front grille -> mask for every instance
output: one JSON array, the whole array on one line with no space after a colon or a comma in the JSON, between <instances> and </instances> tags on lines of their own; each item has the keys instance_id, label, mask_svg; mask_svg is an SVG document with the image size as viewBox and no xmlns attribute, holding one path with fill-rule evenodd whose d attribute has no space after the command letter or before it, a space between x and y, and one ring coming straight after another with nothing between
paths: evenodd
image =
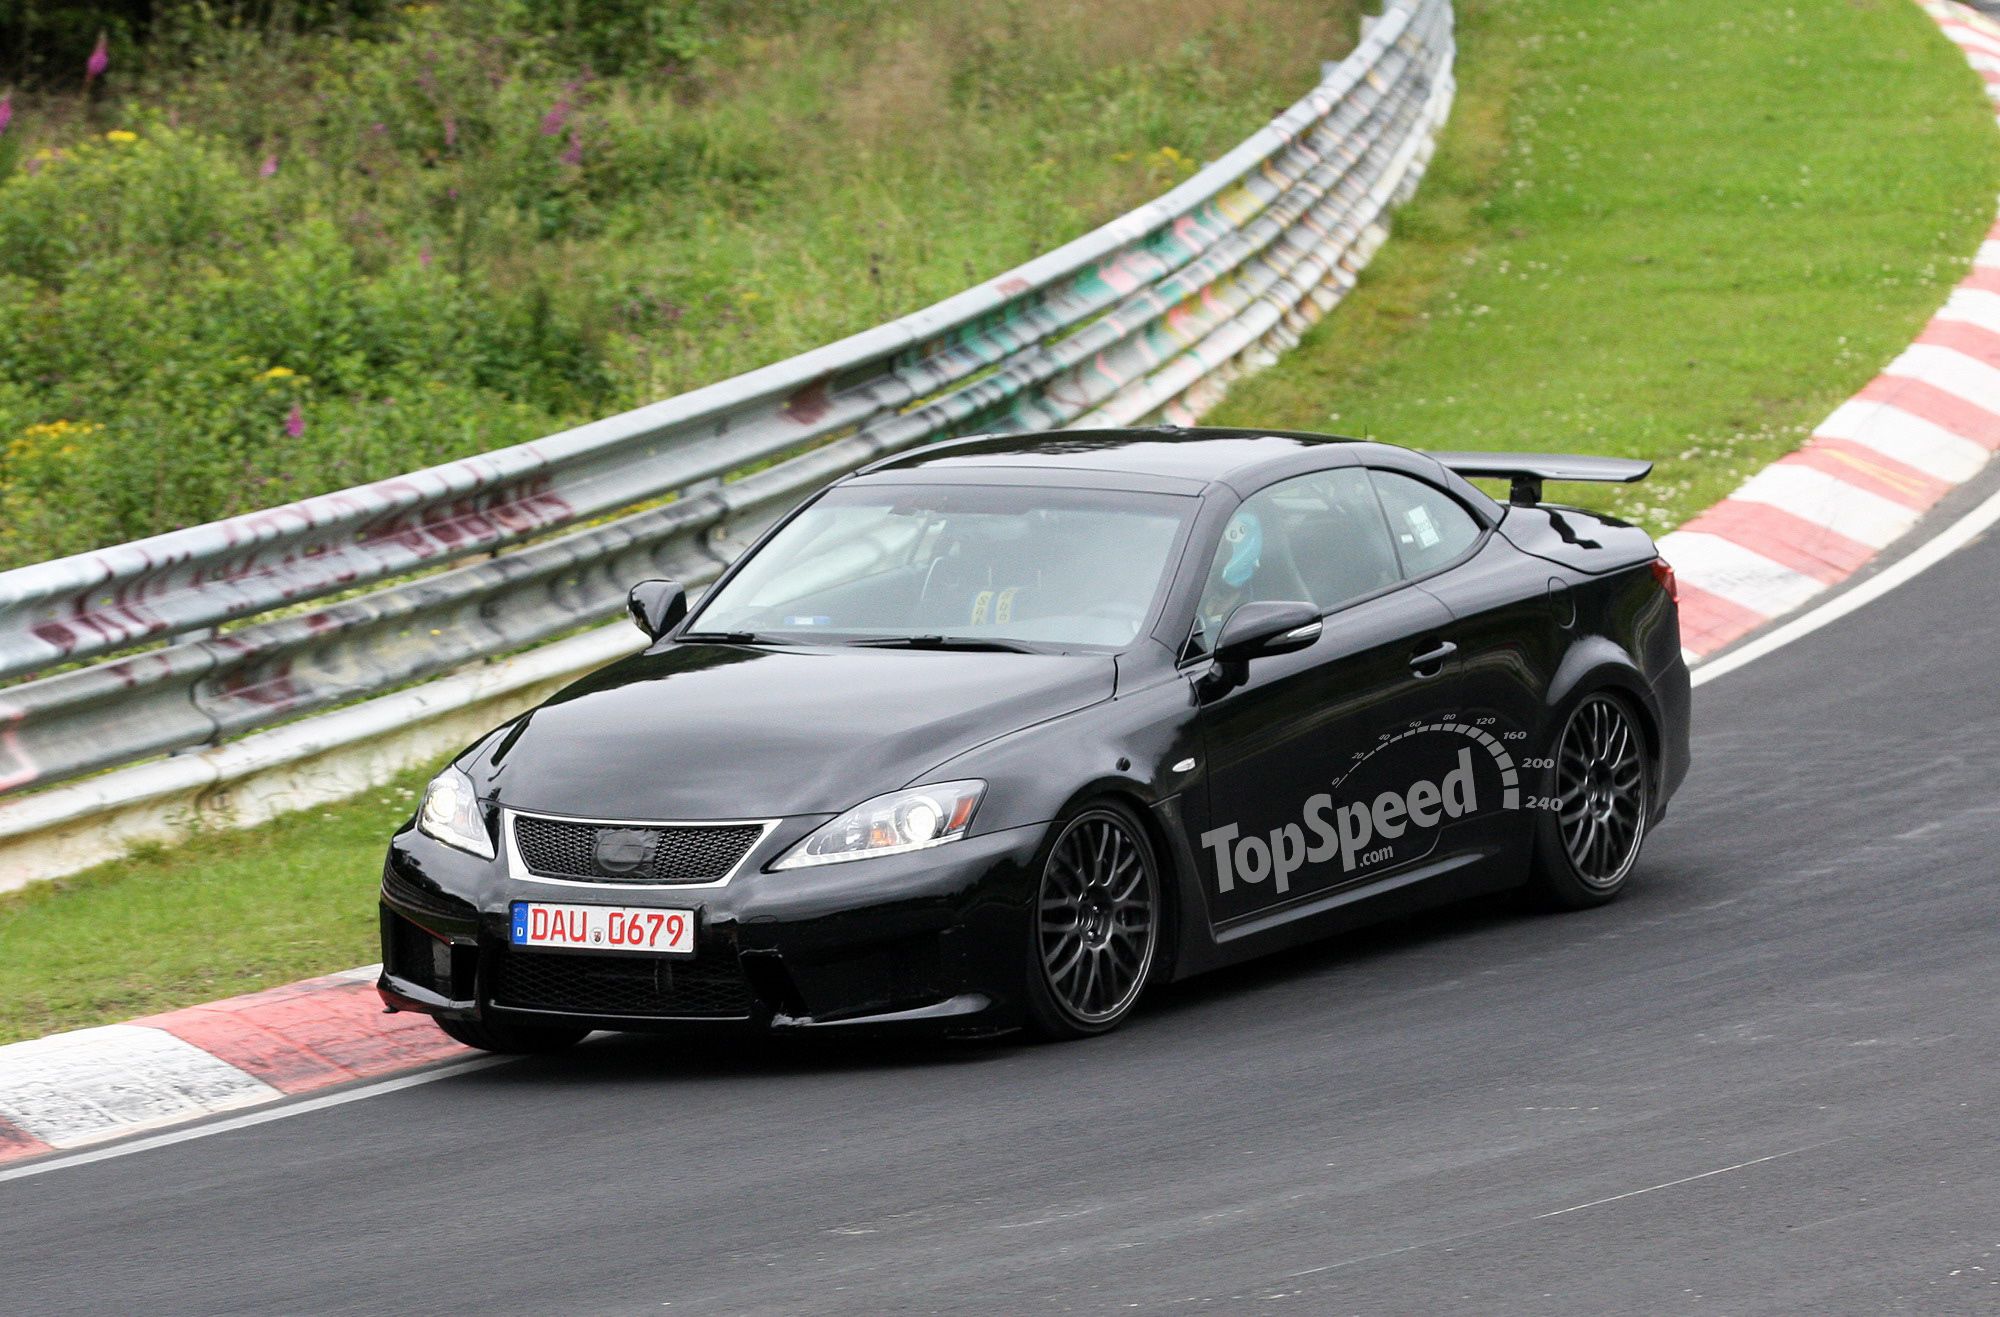
<instances>
[{"instance_id":1,"label":"front grille","mask_svg":"<svg viewBox=\"0 0 2000 1317\"><path fill-rule=\"evenodd\" d=\"M541 876L596 881L647 883L695 883L719 880L728 874L763 834L762 824L678 825L655 826L581 822L520 815L514 818L515 839L521 858L531 873Z\"/></svg>"},{"instance_id":2,"label":"front grille","mask_svg":"<svg viewBox=\"0 0 2000 1317\"><path fill-rule=\"evenodd\" d=\"M678 959L660 957L547 954L511 951L499 954L493 968L491 999L496 1006L611 1016L742 1018L750 1014L753 997L735 957L714 956Z\"/></svg>"}]
</instances>

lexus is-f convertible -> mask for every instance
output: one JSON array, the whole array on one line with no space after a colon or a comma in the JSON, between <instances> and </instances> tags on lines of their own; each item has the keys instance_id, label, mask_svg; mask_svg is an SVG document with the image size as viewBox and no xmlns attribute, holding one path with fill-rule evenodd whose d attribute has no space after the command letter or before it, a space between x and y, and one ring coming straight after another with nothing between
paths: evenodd
<instances>
[{"instance_id":1,"label":"lexus is-f convertible","mask_svg":"<svg viewBox=\"0 0 2000 1317\"><path fill-rule=\"evenodd\" d=\"M462 1043L502 1052L553 1051L597 1029L835 1031L923 1028L964 1035L1027 1028L1054 1038L1100 1033L1124 1021L1149 987L1436 902L1520 886L1551 907L1593 906L1618 894L1688 765L1689 676L1679 642L1674 576L1642 529L1542 499L1543 480L1639 480L1649 464L1596 457L1432 453L1308 434L1165 428L977 438L925 446L838 480L774 525L690 610L679 585L640 582L629 607L651 643L487 734L438 775L390 846L381 892L382 996L391 1009L427 1013ZM1466 478L1511 480L1504 505Z\"/></svg>"}]
</instances>

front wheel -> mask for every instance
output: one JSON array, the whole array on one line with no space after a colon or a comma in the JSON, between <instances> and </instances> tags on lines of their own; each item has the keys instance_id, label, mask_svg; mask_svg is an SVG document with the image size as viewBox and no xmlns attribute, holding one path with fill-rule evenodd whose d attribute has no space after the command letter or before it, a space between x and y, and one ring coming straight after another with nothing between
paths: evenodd
<instances>
[{"instance_id":1,"label":"front wheel","mask_svg":"<svg viewBox=\"0 0 2000 1317\"><path fill-rule=\"evenodd\" d=\"M1158 866L1144 830L1128 811L1109 802L1089 807L1060 824L1042 866L1029 938L1028 1003L1032 1025L1047 1038L1073 1038L1108 1032L1134 1009L1154 966L1162 922Z\"/></svg>"},{"instance_id":2,"label":"front wheel","mask_svg":"<svg viewBox=\"0 0 2000 1317\"><path fill-rule=\"evenodd\" d=\"M454 1040L472 1048L502 1054L546 1054L565 1050L583 1039L591 1031L577 1027L505 1023L497 1021L433 1018L439 1028Z\"/></svg>"},{"instance_id":3,"label":"front wheel","mask_svg":"<svg viewBox=\"0 0 2000 1317\"><path fill-rule=\"evenodd\" d=\"M1570 713L1555 744L1552 793L1556 807L1539 815L1532 887L1544 904L1574 910L1601 904L1619 894L1635 865L1645 836L1650 807L1648 756L1642 727L1623 698L1603 691L1586 696Z\"/></svg>"}]
</instances>

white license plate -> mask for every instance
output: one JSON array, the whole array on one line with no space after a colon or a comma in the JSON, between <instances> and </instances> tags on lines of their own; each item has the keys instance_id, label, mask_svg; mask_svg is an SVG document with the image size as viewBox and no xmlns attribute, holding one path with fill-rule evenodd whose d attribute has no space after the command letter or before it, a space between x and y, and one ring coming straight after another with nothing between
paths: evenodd
<instances>
[{"instance_id":1,"label":"white license plate","mask_svg":"<svg viewBox=\"0 0 2000 1317\"><path fill-rule=\"evenodd\" d=\"M594 951L692 955L693 951L694 912L687 910L532 902L516 902L512 904L511 941L516 946L590 949Z\"/></svg>"}]
</instances>

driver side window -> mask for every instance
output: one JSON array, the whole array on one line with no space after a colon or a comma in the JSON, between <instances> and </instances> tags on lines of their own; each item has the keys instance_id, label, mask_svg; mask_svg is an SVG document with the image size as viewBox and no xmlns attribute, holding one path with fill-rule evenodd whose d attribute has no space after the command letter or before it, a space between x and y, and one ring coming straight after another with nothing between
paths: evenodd
<instances>
[{"instance_id":1,"label":"driver side window","mask_svg":"<svg viewBox=\"0 0 2000 1317\"><path fill-rule=\"evenodd\" d=\"M1232 515L1210 567L1199 605L1192 650L1206 653L1229 615L1243 603L1262 601L1307 601L1324 613L1397 582L1400 575L1387 525L1364 468L1347 468L1302 475L1269 487L1248 498Z\"/></svg>"}]
</instances>

